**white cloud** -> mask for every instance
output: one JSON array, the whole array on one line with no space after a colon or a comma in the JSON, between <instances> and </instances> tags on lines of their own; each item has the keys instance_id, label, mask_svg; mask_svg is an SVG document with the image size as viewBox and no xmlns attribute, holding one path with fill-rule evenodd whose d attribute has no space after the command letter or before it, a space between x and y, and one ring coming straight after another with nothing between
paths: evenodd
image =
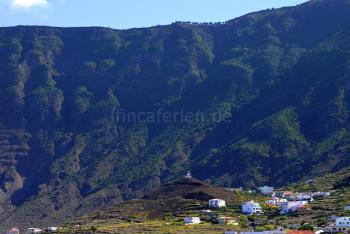
<instances>
[{"instance_id":1,"label":"white cloud","mask_svg":"<svg viewBox=\"0 0 350 234\"><path fill-rule=\"evenodd\" d=\"M14 8L31 9L29 8L36 7L46 7L48 4L48 0L11 0L11 6Z\"/></svg>"}]
</instances>

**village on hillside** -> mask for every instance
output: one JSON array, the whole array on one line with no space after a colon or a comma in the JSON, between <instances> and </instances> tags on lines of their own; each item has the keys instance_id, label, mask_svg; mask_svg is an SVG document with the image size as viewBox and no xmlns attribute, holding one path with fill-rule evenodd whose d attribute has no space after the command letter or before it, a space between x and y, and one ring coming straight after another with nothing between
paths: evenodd
<instances>
[{"instance_id":1,"label":"village on hillside","mask_svg":"<svg viewBox=\"0 0 350 234\"><path fill-rule=\"evenodd\" d=\"M306 217L312 213L312 207L318 204L326 203L332 196L333 191L325 191L301 192L278 189L268 186L264 186L253 190L247 190L240 188L221 188L227 194L220 196L220 192L216 197L209 198L203 205L199 204L186 204L187 207L194 207L186 211L184 207L175 219L181 218L183 227L191 227L194 231L196 226L207 225L217 226L221 228L225 234L310 234L333 233L348 233L350 229L350 216L338 216L334 214L330 215L325 218L321 212L318 225L316 225L306 222ZM46 228L30 227L24 230L24 234L41 233L73 233L64 227L51 226ZM239 195L243 201L239 206L230 204L230 202L222 198L228 194ZM178 184L185 185L184 180L190 184L200 183L198 179L193 179L189 171ZM15 227L6 232L6 234L19 234L20 230ZM97 227L91 225L91 233L99 233ZM71 228L75 230L83 230L80 225L75 225ZM343 208L345 214L350 210L350 206L345 205ZM287 223L282 221L286 220L300 220ZM311 180L304 183L314 183Z\"/></svg>"},{"instance_id":2,"label":"village on hillside","mask_svg":"<svg viewBox=\"0 0 350 234\"><path fill-rule=\"evenodd\" d=\"M322 198L329 197L332 193L328 191L306 192L296 192L274 189L274 187L266 186L257 188L257 191L249 190L249 193L257 192L265 197L264 205L252 200L244 202L241 207L241 213L250 216L259 216L264 214L264 208L276 210L280 216L298 214L304 214L311 210L309 204ZM239 232L242 234L308 234L313 233L317 234L326 233L348 233L350 229L350 217L340 217L333 215L328 218L328 223L321 227L311 226L309 223L303 226L297 223L289 226L290 227L279 227L275 230L255 230L255 226L258 222L252 222L249 226L250 230ZM208 200L208 207L212 209L220 209L226 207L226 203L225 200L216 198ZM239 224L235 218L219 216L216 221L219 223L225 223L234 226L238 226ZM184 220L185 225L202 223L200 217L185 217ZM225 234L237 234L237 231L225 231ZM345 206L343 211L350 211L350 206ZM233 191L242 190L242 188L236 189L229 189ZM185 176L190 178L190 172ZM305 183L311 183L314 181L310 180ZM208 209L206 212L210 213L212 211Z\"/></svg>"}]
</instances>

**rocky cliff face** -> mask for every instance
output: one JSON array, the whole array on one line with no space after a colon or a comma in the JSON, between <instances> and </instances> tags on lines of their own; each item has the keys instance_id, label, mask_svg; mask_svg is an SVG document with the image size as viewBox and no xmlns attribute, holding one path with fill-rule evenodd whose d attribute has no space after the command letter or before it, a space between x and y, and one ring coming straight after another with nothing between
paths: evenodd
<instances>
[{"instance_id":1,"label":"rocky cliff face","mask_svg":"<svg viewBox=\"0 0 350 234\"><path fill-rule=\"evenodd\" d=\"M158 188L160 184L182 176L189 168L195 176L225 186L243 186L252 187L264 184L283 185L314 175L340 170L349 166L349 116L350 3L345 0L314 1L292 8L275 9L251 14L231 21L223 25L203 25L175 24L167 26L120 31L104 28L71 28L25 27L0 28L0 219L5 228L14 223L19 225L60 223L68 218L139 196Z\"/></svg>"}]
</instances>

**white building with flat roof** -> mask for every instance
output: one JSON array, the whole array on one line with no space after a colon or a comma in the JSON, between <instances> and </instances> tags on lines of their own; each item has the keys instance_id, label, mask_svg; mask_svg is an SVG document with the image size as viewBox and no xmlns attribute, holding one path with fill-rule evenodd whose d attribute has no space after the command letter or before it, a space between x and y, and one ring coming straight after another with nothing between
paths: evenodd
<instances>
[{"instance_id":1,"label":"white building with flat roof","mask_svg":"<svg viewBox=\"0 0 350 234\"><path fill-rule=\"evenodd\" d=\"M312 194L312 197L327 197L331 195L331 193L330 192L326 192L318 191L320 192L316 192Z\"/></svg>"},{"instance_id":2,"label":"white building with flat roof","mask_svg":"<svg viewBox=\"0 0 350 234\"><path fill-rule=\"evenodd\" d=\"M54 226L50 226L50 228L49 226L47 230L50 232L57 232L59 228Z\"/></svg>"},{"instance_id":3,"label":"white building with flat roof","mask_svg":"<svg viewBox=\"0 0 350 234\"><path fill-rule=\"evenodd\" d=\"M350 227L350 217L341 217L337 219L336 220L336 226L341 227Z\"/></svg>"},{"instance_id":4,"label":"white building with flat roof","mask_svg":"<svg viewBox=\"0 0 350 234\"><path fill-rule=\"evenodd\" d=\"M340 233L347 232L349 231L349 227L333 226L328 226L324 228L324 231L327 233Z\"/></svg>"},{"instance_id":5,"label":"white building with flat roof","mask_svg":"<svg viewBox=\"0 0 350 234\"><path fill-rule=\"evenodd\" d=\"M220 199L210 199L209 202L209 207L218 208L224 207L226 206L226 202L224 200Z\"/></svg>"},{"instance_id":6,"label":"white building with flat roof","mask_svg":"<svg viewBox=\"0 0 350 234\"><path fill-rule=\"evenodd\" d=\"M274 197L270 199L265 201L265 204L270 205L274 205L279 207L288 202L288 200L283 198Z\"/></svg>"},{"instance_id":7,"label":"white building with flat roof","mask_svg":"<svg viewBox=\"0 0 350 234\"><path fill-rule=\"evenodd\" d=\"M286 203L284 203L281 207L281 213L283 214L290 213L298 211L298 209L308 204L308 201L290 201Z\"/></svg>"},{"instance_id":8,"label":"white building with flat roof","mask_svg":"<svg viewBox=\"0 0 350 234\"><path fill-rule=\"evenodd\" d=\"M262 213L262 209L259 203L253 201L249 201L247 202L242 204L242 211L243 213L252 215L253 214L260 214Z\"/></svg>"},{"instance_id":9,"label":"white building with flat roof","mask_svg":"<svg viewBox=\"0 0 350 234\"><path fill-rule=\"evenodd\" d=\"M40 233L43 231L39 228L35 228L33 227L31 228L27 228L26 232L24 233L29 234L33 234Z\"/></svg>"},{"instance_id":10,"label":"white building with flat roof","mask_svg":"<svg viewBox=\"0 0 350 234\"><path fill-rule=\"evenodd\" d=\"M187 225L193 224L197 224L201 223L201 221L199 217L185 217L184 219L184 223Z\"/></svg>"},{"instance_id":11,"label":"white building with flat roof","mask_svg":"<svg viewBox=\"0 0 350 234\"><path fill-rule=\"evenodd\" d=\"M300 201L311 201L309 202L313 201L313 198L312 193L298 193L297 196L297 200Z\"/></svg>"}]
</instances>

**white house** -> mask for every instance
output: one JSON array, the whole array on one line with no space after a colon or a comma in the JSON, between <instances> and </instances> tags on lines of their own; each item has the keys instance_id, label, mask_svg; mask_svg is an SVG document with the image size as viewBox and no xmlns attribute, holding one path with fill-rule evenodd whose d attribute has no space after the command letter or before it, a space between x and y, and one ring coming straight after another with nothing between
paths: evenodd
<instances>
[{"instance_id":1,"label":"white house","mask_svg":"<svg viewBox=\"0 0 350 234\"><path fill-rule=\"evenodd\" d=\"M226 204L224 200L220 199L212 199L210 200L209 201L209 207L218 208L227 206L226 205Z\"/></svg>"},{"instance_id":2,"label":"white house","mask_svg":"<svg viewBox=\"0 0 350 234\"><path fill-rule=\"evenodd\" d=\"M330 196L330 192L324 192L318 191L320 192L316 192L312 194L312 197L326 197Z\"/></svg>"},{"instance_id":3,"label":"white house","mask_svg":"<svg viewBox=\"0 0 350 234\"><path fill-rule=\"evenodd\" d=\"M313 201L313 199L312 194L306 193L298 193L297 196L297 200L300 201Z\"/></svg>"},{"instance_id":4,"label":"white house","mask_svg":"<svg viewBox=\"0 0 350 234\"><path fill-rule=\"evenodd\" d=\"M350 217L341 217L337 219L336 220L336 226L341 227L350 227Z\"/></svg>"},{"instance_id":5,"label":"white house","mask_svg":"<svg viewBox=\"0 0 350 234\"><path fill-rule=\"evenodd\" d=\"M284 214L292 212L294 212L298 211L298 209L308 204L308 201L290 201L286 203L284 203L281 207L281 213Z\"/></svg>"},{"instance_id":6,"label":"white house","mask_svg":"<svg viewBox=\"0 0 350 234\"><path fill-rule=\"evenodd\" d=\"M347 232L349 231L349 227L344 227L332 226L328 226L324 228L324 231L327 233L338 233Z\"/></svg>"},{"instance_id":7,"label":"white house","mask_svg":"<svg viewBox=\"0 0 350 234\"><path fill-rule=\"evenodd\" d=\"M40 233L43 231L39 228L27 228L26 233L27 234L31 234Z\"/></svg>"},{"instance_id":8,"label":"white house","mask_svg":"<svg viewBox=\"0 0 350 234\"><path fill-rule=\"evenodd\" d=\"M270 199L264 202L266 203L264 204L271 205L279 206L279 207L288 202L288 200L283 198L274 197Z\"/></svg>"},{"instance_id":9,"label":"white house","mask_svg":"<svg viewBox=\"0 0 350 234\"><path fill-rule=\"evenodd\" d=\"M200 218L198 217L185 217L184 219L184 223L187 225L193 224L197 224L201 223Z\"/></svg>"},{"instance_id":10,"label":"white house","mask_svg":"<svg viewBox=\"0 0 350 234\"><path fill-rule=\"evenodd\" d=\"M346 206L344 206L344 211L350 211L350 206L348 205Z\"/></svg>"},{"instance_id":11,"label":"white house","mask_svg":"<svg viewBox=\"0 0 350 234\"><path fill-rule=\"evenodd\" d=\"M58 227L51 226L50 228L49 226L47 230L50 232L57 232L58 231Z\"/></svg>"},{"instance_id":12,"label":"white house","mask_svg":"<svg viewBox=\"0 0 350 234\"><path fill-rule=\"evenodd\" d=\"M257 203L253 201L249 201L247 202L242 204L242 211L243 213L252 215L253 214L260 214L262 213L262 209L259 203Z\"/></svg>"},{"instance_id":13,"label":"white house","mask_svg":"<svg viewBox=\"0 0 350 234\"><path fill-rule=\"evenodd\" d=\"M259 187L258 189L261 194L265 194L265 195L273 193L274 187L264 186L263 187Z\"/></svg>"},{"instance_id":14,"label":"white house","mask_svg":"<svg viewBox=\"0 0 350 234\"><path fill-rule=\"evenodd\" d=\"M10 230L5 233L7 234L19 234L19 229L15 228L14 228L10 229Z\"/></svg>"}]
</instances>

